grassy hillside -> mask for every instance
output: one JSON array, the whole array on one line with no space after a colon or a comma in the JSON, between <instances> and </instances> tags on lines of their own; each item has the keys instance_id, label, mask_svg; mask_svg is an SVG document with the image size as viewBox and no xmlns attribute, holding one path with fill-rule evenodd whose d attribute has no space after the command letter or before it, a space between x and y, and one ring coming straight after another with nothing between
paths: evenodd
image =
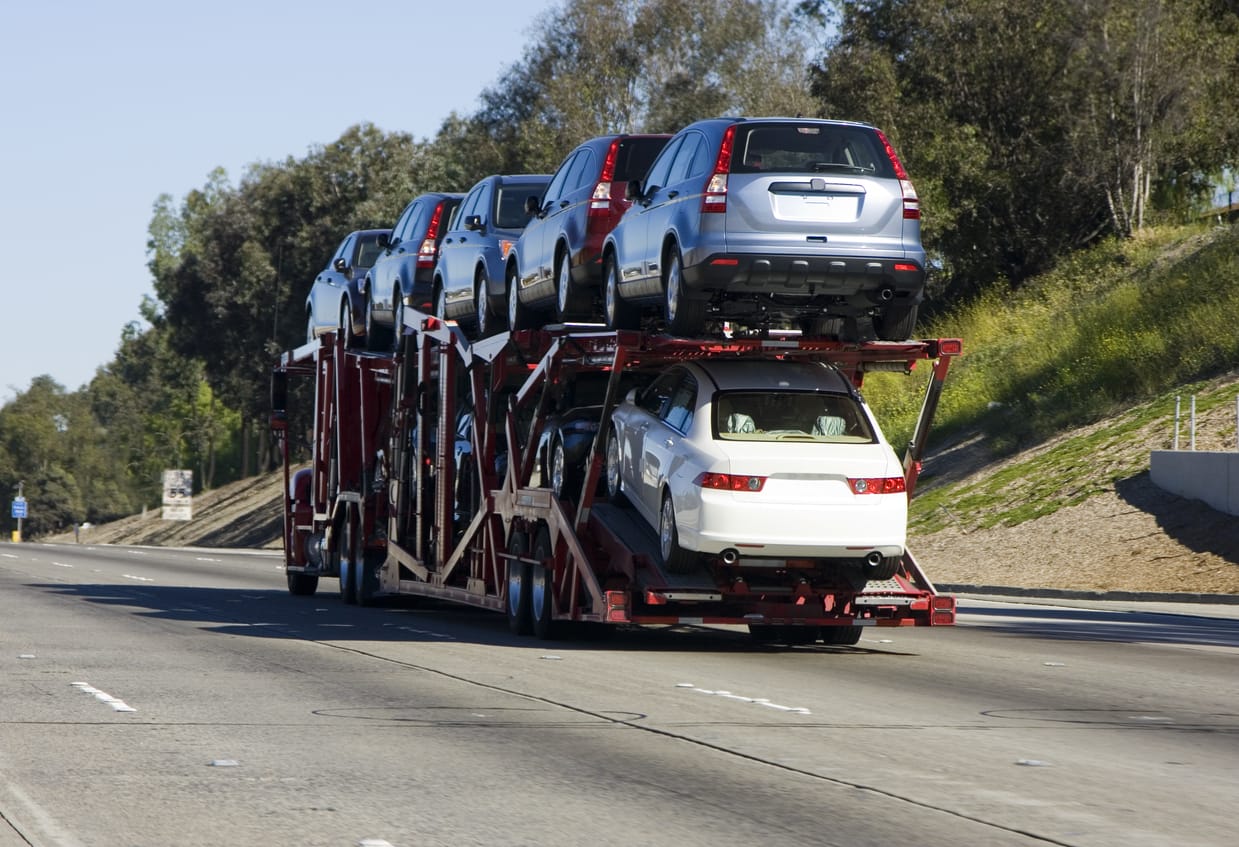
<instances>
[{"instance_id":1,"label":"grassy hillside","mask_svg":"<svg viewBox=\"0 0 1239 847\"><path fill-rule=\"evenodd\" d=\"M966 527L1010 525L1053 512L1147 469L1148 449L1170 446L1175 396L1197 394L1198 414L1234 406L1235 390L1226 375L1239 365L1239 227L1156 228L1127 241L1110 241L1075 257L1016 292L997 286L974 301L917 328L922 337L963 337L965 353L952 367L929 448L967 439L992 464L994 471L974 480L934 486L931 476L913 507L913 530L934 533L947 520ZM877 373L866 380L865 393L894 445L905 444L921 402L922 380ZM1234 412L1213 417L1215 436L1234 445Z\"/></svg>"}]
</instances>

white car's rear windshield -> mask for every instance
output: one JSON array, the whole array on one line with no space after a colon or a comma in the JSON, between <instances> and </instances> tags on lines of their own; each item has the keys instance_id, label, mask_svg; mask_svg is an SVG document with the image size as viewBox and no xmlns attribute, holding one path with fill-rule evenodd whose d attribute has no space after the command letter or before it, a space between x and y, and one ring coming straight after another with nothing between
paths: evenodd
<instances>
[{"instance_id":1,"label":"white car's rear windshield","mask_svg":"<svg viewBox=\"0 0 1239 847\"><path fill-rule=\"evenodd\" d=\"M852 396L814 392L772 391L730 391L717 394L714 403L714 431L716 439L731 440L781 442L876 443L875 434L858 402Z\"/></svg>"}]
</instances>

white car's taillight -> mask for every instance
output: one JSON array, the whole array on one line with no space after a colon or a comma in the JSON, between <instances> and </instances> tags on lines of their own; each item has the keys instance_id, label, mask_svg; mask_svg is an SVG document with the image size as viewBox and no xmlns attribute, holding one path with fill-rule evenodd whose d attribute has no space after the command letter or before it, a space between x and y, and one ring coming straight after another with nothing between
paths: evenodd
<instances>
[{"instance_id":1,"label":"white car's taillight","mask_svg":"<svg viewBox=\"0 0 1239 847\"><path fill-rule=\"evenodd\" d=\"M906 482L904 477L888 477L886 478L848 478L848 484L853 493L858 495L873 494L887 494L902 493L906 491Z\"/></svg>"}]
</instances>

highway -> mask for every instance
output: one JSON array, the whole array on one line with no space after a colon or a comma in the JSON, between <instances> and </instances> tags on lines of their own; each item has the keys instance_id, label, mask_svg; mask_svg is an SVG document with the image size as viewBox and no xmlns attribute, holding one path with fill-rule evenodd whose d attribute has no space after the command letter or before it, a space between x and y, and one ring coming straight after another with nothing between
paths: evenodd
<instances>
[{"instance_id":1,"label":"highway","mask_svg":"<svg viewBox=\"0 0 1239 847\"><path fill-rule=\"evenodd\" d=\"M1239 784L1239 607L963 598L957 627L868 629L858 647L765 647L728 628L624 629L605 641L546 641L512 636L498 614L437 604L346 607L327 578L315 597L290 597L275 553L0 543L0 847L111 847L253 845L420 847L427 845L840 845L1077 845L1081 847L1233 845Z\"/></svg>"}]
</instances>

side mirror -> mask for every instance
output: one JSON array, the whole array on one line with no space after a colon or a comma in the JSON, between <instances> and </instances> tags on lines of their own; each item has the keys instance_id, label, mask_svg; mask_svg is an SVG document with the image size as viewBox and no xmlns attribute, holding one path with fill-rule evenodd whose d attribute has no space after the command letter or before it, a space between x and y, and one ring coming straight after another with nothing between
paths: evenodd
<instances>
[{"instance_id":1,"label":"side mirror","mask_svg":"<svg viewBox=\"0 0 1239 847\"><path fill-rule=\"evenodd\" d=\"M390 237L388 233L384 233L379 235L377 242L381 248L386 248L390 246Z\"/></svg>"},{"instance_id":2,"label":"side mirror","mask_svg":"<svg viewBox=\"0 0 1239 847\"><path fill-rule=\"evenodd\" d=\"M625 402L631 405L635 404L638 393L638 388L631 388L625 396Z\"/></svg>"},{"instance_id":3,"label":"side mirror","mask_svg":"<svg viewBox=\"0 0 1239 847\"><path fill-rule=\"evenodd\" d=\"M465 218L464 223L465 230L481 231L483 227L480 215L470 215Z\"/></svg>"},{"instance_id":4,"label":"side mirror","mask_svg":"<svg viewBox=\"0 0 1239 847\"><path fill-rule=\"evenodd\" d=\"M346 273L348 268L347 262L342 256L334 260L333 266L335 270L341 273Z\"/></svg>"},{"instance_id":5,"label":"side mirror","mask_svg":"<svg viewBox=\"0 0 1239 847\"><path fill-rule=\"evenodd\" d=\"M541 212L542 206L540 198L535 195L531 195L526 198L525 205L525 212L527 216L533 216L538 214Z\"/></svg>"},{"instance_id":6,"label":"side mirror","mask_svg":"<svg viewBox=\"0 0 1239 847\"><path fill-rule=\"evenodd\" d=\"M627 182L625 193L625 199L632 201L637 201L643 198L642 184L640 180L633 179Z\"/></svg>"}]
</instances>

